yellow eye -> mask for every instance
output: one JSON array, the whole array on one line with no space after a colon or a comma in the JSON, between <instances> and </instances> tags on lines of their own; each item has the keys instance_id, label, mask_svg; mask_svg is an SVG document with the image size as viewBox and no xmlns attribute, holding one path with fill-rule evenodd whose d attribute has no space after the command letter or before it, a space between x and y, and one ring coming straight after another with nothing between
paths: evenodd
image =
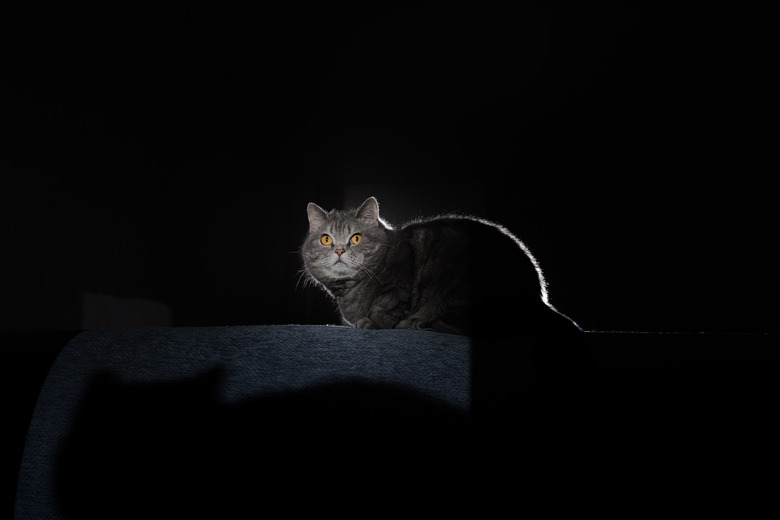
<instances>
[{"instance_id":1,"label":"yellow eye","mask_svg":"<svg viewBox=\"0 0 780 520\"><path fill-rule=\"evenodd\" d=\"M328 246L332 244L333 240L329 235L325 234L323 234L320 240L321 244Z\"/></svg>"},{"instance_id":2,"label":"yellow eye","mask_svg":"<svg viewBox=\"0 0 780 520\"><path fill-rule=\"evenodd\" d=\"M358 234L356 234L352 236L350 240L355 245L359 244L362 240L362 235Z\"/></svg>"}]
</instances>

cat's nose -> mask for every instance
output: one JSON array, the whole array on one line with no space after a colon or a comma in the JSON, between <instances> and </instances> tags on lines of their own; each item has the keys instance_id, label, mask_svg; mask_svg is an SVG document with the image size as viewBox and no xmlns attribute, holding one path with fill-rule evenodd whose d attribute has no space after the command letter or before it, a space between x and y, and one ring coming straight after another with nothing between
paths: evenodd
<instances>
[{"instance_id":1,"label":"cat's nose","mask_svg":"<svg viewBox=\"0 0 780 520\"><path fill-rule=\"evenodd\" d=\"M339 257L346 251L343 249L336 249L335 251Z\"/></svg>"}]
</instances>

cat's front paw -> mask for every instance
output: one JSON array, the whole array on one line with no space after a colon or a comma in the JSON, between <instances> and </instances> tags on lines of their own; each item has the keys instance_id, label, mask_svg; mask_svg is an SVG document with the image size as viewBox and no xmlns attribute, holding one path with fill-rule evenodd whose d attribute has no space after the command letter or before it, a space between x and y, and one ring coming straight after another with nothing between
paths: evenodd
<instances>
[{"instance_id":1,"label":"cat's front paw","mask_svg":"<svg viewBox=\"0 0 780 520\"><path fill-rule=\"evenodd\" d=\"M365 317L360 319L355 323L355 328L370 329L375 329L377 328L373 321L369 318Z\"/></svg>"},{"instance_id":2,"label":"cat's front paw","mask_svg":"<svg viewBox=\"0 0 780 520\"><path fill-rule=\"evenodd\" d=\"M400 329L430 330L430 323L428 320L424 320L420 318L412 317L401 321L395 325L395 328Z\"/></svg>"}]
</instances>

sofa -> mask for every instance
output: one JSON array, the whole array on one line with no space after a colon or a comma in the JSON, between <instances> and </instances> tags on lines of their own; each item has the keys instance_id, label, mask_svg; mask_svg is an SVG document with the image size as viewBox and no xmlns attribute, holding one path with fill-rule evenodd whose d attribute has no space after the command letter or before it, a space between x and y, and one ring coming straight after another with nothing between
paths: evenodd
<instances>
[{"instance_id":1,"label":"sofa","mask_svg":"<svg viewBox=\"0 0 780 520\"><path fill-rule=\"evenodd\" d=\"M388 514L461 514L468 508L497 512L552 504L576 509L602 500L635 508L648 502L648 491L657 507L680 485L696 496L687 479L708 482L744 473L750 463L771 458L778 432L773 417L779 394L776 336L602 333L588 333L564 338L525 336L487 343L455 335L409 330L364 330L335 326L275 325L271 326L140 328L84 331L69 339L56 353L31 413L16 483L14 519L219 517L230 518L331 513L362 518Z\"/></svg>"}]
</instances>

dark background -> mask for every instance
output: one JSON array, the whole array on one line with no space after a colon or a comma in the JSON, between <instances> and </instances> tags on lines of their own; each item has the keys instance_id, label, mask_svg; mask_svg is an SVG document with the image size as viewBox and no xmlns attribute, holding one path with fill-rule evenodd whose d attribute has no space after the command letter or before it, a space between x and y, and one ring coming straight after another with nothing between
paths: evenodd
<instances>
[{"instance_id":1,"label":"dark background","mask_svg":"<svg viewBox=\"0 0 780 520\"><path fill-rule=\"evenodd\" d=\"M771 73L775 67L768 15L743 6L652 2L414 2L407 5L396 1L347 4L192 2L107 2L3 7L0 17L0 331L49 331L120 325L213 325L336 322L336 313L323 295L299 282L297 249L307 229L305 203L338 208L376 194L385 217L392 221L444 211L468 212L503 223L530 245L546 271L554 304L591 330L778 332L775 188L769 174L778 170L768 145L776 143L776 115L770 111Z\"/></svg>"}]
</instances>

